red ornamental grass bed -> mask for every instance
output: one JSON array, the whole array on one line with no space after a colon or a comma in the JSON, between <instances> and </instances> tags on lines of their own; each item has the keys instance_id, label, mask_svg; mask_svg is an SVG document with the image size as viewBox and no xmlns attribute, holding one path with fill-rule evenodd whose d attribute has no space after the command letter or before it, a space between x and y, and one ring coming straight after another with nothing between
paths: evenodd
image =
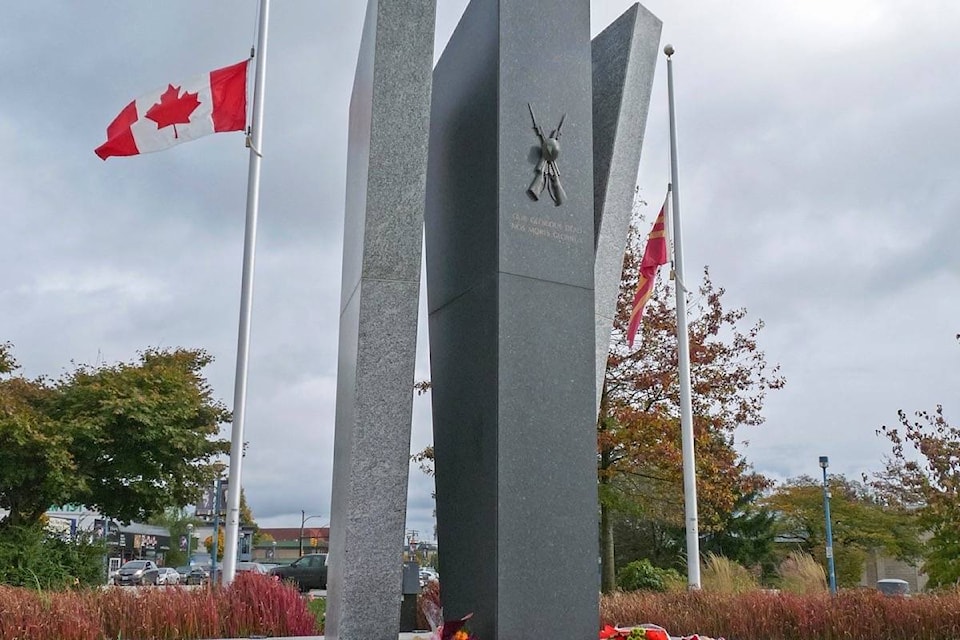
<instances>
[{"instance_id":1,"label":"red ornamental grass bed","mask_svg":"<svg viewBox=\"0 0 960 640\"><path fill-rule=\"evenodd\" d=\"M738 640L960 640L960 593L953 592L935 595L920 595L908 598L886 597L872 590L841 592L835 599L826 594L804 595L760 591L737 595L729 595L703 592L693 593L661 594L637 592L604 597L601 602L601 622L623 626L644 623L663 625L673 636L700 634Z\"/></svg>"},{"instance_id":2,"label":"red ornamental grass bed","mask_svg":"<svg viewBox=\"0 0 960 640\"><path fill-rule=\"evenodd\" d=\"M316 634L316 623L303 598L295 589L265 576L240 575L229 588L187 590L173 587L136 590L121 588L67 592L45 592L0 586L0 640L162 640L245 637L253 635L276 636L299 636Z\"/></svg>"}]
</instances>

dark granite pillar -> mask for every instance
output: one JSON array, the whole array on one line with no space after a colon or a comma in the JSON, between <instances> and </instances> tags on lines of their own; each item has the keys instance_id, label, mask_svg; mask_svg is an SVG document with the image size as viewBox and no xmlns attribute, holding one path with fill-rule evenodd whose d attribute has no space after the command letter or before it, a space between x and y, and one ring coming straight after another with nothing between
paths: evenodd
<instances>
[{"instance_id":1,"label":"dark granite pillar","mask_svg":"<svg viewBox=\"0 0 960 640\"><path fill-rule=\"evenodd\" d=\"M474 612L473 629L483 640L513 640L531 635L582 640L596 636L598 625L598 573L594 335L594 214L589 0L472 0L434 72L425 221L439 533L444 610L447 618ZM527 192L535 176L540 144L532 126L528 102L547 136L563 120L559 169L566 201L556 207L545 189L537 202Z\"/></svg>"}]
</instances>

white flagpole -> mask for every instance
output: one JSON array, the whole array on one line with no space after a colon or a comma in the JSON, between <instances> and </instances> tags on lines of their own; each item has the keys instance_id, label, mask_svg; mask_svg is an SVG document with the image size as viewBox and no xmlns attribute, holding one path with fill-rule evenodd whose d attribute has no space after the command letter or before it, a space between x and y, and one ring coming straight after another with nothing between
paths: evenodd
<instances>
[{"instance_id":1,"label":"white flagpole","mask_svg":"<svg viewBox=\"0 0 960 640\"><path fill-rule=\"evenodd\" d=\"M677 150L672 63L673 47L668 44L664 49L667 59L670 134L674 256L674 269L676 277L676 301L682 445L688 588L699 589L701 585L700 570L694 439L692 419L689 342L686 315L686 291L683 268Z\"/></svg>"},{"instance_id":2,"label":"white flagpole","mask_svg":"<svg viewBox=\"0 0 960 640\"><path fill-rule=\"evenodd\" d=\"M240 497L242 488L241 473L243 446L249 345L259 196L263 110L269 5L269 0L260 0L257 42L255 53L255 73L253 97L251 130L248 136L248 146L250 147L240 309L230 458L222 584L228 585L235 577L238 549Z\"/></svg>"}]
</instances>

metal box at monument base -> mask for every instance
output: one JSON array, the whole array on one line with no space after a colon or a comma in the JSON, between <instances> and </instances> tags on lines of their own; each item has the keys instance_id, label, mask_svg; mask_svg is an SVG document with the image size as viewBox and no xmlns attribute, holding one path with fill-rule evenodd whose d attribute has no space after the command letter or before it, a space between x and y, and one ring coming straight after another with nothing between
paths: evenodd
<instances>
[{"instance_id":1,"label":"metal box at monument base","mask_svg":"<svg viewBox=\"0 0 960 640\"><path fill-rule=\"evenodd\" d=\"M591 83L590 5L588 0L472 0L434 71L425 224L439 544L442 550L443 604L446 619L474 613L470 628L483 640L511 640L532 636L579 639L595 637L598 626L598 574L594 310L594 194Z\"/></svg>"}]
</instances>

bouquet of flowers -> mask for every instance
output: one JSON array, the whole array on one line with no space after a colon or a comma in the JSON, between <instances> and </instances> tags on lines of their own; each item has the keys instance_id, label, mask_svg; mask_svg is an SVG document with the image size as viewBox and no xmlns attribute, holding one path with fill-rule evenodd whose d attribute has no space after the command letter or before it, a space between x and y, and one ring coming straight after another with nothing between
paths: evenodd
<instances>
[{"instance_id":1,"label":"bouquet of flowers","mask_svg":"<svg viewBox=\"0 0 960 640\"><path fill-rule=\"evenodd\" d=\"M473 614L470 613L459 619L451 620L443 620L442 611L439 606L432 602L425 602L423 605L423 613L431 627L432 632L429 640L478 640L476 636L469 632L465 627L467 623Z\"/></svg>"},{"instance_id":2,"label":"bouquet of flowers","mask_svg":"<svg viewBox=\"0 0 960 640\"><path fill-rule=\"evenodd\" d=\"M614 639L641 640L670 640L670 637L664 628L654 625L644 625L629 627L617 627L607 624L600 631L599 640Z\"/></svg>"}]
</instances>

